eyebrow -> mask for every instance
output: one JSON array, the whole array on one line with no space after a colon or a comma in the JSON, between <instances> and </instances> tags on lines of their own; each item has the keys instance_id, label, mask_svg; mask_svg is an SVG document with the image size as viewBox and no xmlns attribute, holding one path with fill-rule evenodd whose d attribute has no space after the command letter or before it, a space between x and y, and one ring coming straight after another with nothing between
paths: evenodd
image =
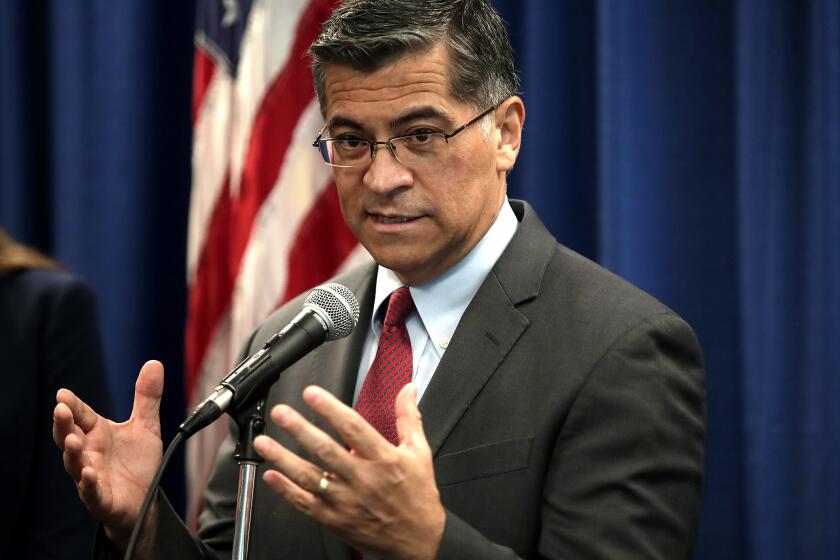
<instances>
[{"instance_id":1,"label":"eyebrow","mask_svg":"<svg viewBox=\"0 0 840 560\"><path fill-rule=\"evenodd\" d=\"M443 121L451 127L451 121L447 114L431 106L424 106L409 112L390 121L389 126L393 131L413 121L424 119L437 119ZM337 127L345 127L361 131L365 129L362 124L350 118L339 115L334 115L329 121L328 128Z\"/></svg>"},{"instance_id":2,"label":"eyebrow","mask_svg":"<svg viewBox=\"0 0 840 560\"><path fill-rule=\"evenodd\" d=\"M363 130L363 126L359 123L349 118L338 115L332 117L329 122L327 128L338 127L344 127L351 128L359 130Z\"/></svg>"},{"instance_id":3,"label":"eyebrow","mask_svg":"<svg viewBox=\"0 0 840 560\"><path fill-rule=\"evenodd\" d=\"M396 118L392 120L389 124L392 130L399 128L413 121L424 119L436 119L444 121L449 125L451 125L451 121L447 115L439 110L431 106L424 106Z\"/></svg>"}]
</instances>

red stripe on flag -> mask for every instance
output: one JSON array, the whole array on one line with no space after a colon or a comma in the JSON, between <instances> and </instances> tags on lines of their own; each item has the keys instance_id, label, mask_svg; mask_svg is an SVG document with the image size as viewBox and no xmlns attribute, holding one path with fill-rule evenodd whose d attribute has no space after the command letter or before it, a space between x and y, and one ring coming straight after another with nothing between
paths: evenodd
<instances>
[{"instance_id":1,"label":"red stripe on flag","mask_svg":"<svg viewBox=\"0 0 840 560\"><path fill-rule=\"evenodd\" d=\"M332 181L321 194L318 200L305 218L289 251L288 280L285 293L279 303L284 303L306 290L330 278L335 273L337 266L344 261L357 245L357 241L344 222L335 185Z\"/></svg>"},{"instance_id":2,"label":"red stripe on flag","mask_svg":"<svg viewBox=\"0 0 840 560\"><path fill-rule=\"evenodd\" d=\"M192 121L194 126L202 104L204 97L217 67L212 58L201 48L196 48L194 59L193 82L193 107Z\"/></svg>"},{"instance_id":3,"label":"red stripe on flag","mask_svg":"<svg viewBox=\"0 0 840 560\"><path fill-rule=\"evenodd\" d=\"M204 246L196 266L196 280L188 295L188 311L186 325L185 358L186 362L186 393L188 400L197 381L200 365L212 337L215 325L218 320L218 309L224 310L229 303L232 272L228 267L226 233L231 225L230 205L220 202L229 200L229 178L227 176L210 220L211 226L208 231Z\"/></svg>"},{"instance_id":4,"label":"red stripe on flag","mask_svg":"<svg viewBox=\"0 0 840 560\"><path fill-rule=\"evenodd\" d=\"M187 350L186 395L191 396L201 363L207 350L216 326L230 304L240 263L250 236L255 216L274 186L297 123L302 113L314 95L306 50L316 37L338 0L315 0L306 8L299 21L289 61L271 85L262 102L253 126L237 200L225 195L219 197L217 204L228 208L216 208L210 221L206 241L201 253L194 283L190 295L190 319L187 326ZM214 259L227 254L227 265L223 266ZM199 312L201 316L196 315L194 321L192 312ZM212 260L215 264L202 266Z\"/></svg>"}]
</instances>

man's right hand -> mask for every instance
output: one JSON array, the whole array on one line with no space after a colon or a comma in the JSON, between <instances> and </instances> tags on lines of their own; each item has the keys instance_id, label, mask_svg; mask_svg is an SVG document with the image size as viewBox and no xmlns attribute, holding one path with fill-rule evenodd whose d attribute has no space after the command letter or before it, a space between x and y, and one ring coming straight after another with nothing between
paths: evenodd
<instances>
[{"instance_id":1,"label":"man's right hand","mask_svg":"<svg viewBox=\"0 0 840 560\"><path fill-rule=\"evenodd\" d=\"M57 404L54 410L53 437L58 447L62 450L65 468L75 482L80 497L94 517L103 524L107 535L120 549L125 549L144 498L162 457L159 411L163 388L164 374L161 362L149 361L142 367L136 382L133 408L130 420L123 423L116 423L99 415L68 389L60 389L56 396ZM147 518L146 526L152 526Z\"/></svg>"}]
</instances>

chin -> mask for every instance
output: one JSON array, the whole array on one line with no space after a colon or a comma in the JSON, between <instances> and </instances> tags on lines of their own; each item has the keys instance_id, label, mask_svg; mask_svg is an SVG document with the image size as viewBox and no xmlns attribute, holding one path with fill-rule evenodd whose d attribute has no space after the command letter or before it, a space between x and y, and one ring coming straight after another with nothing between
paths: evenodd
<instances>
[{"instance_id":1,"label":"chin","mask_svg":"<svg viewBox=\"0 0 840 560\"><path fill-rule=\"evenodd\" d=\"M415 268L415 264L414 259L408 259L389 256L385 256L373 255L375 261L380 265L401 274L405 271L409 271Z\"/></svg>"},{"instance_id":2,"label":"chin","mask_svg":"<svg viewBox=\"0 0 840 560\"><path fill-rule=\"evenodd\" d=\"M368 250L376 263L388 269L392 270L402 279L413 276L417 271L422 258L417 253L406 254L402 250L399 255L392 251L381 251L375 252Z\"/></svg>"}]
</instances>

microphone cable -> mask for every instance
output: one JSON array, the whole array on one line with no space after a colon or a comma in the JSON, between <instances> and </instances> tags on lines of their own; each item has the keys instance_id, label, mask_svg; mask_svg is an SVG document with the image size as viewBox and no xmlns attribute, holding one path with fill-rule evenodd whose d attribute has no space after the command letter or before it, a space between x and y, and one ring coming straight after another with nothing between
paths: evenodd
<instances>
[{"instance_id":1,"label":"microphone cable","mask_svg":"<svg viewBox=\"0 0 840 560\"><path fill-rule=\"evenodd\" d=\"M167 448L158 467L149 489L147 492L136 520L124 556L124 560L130 560L132 556L138 540L142 526L151 504L154 497L157 497L157 491L164 471L176 449L185 438L184 432L179 430L174 437Z\"/></svg>"}]
</instances>

